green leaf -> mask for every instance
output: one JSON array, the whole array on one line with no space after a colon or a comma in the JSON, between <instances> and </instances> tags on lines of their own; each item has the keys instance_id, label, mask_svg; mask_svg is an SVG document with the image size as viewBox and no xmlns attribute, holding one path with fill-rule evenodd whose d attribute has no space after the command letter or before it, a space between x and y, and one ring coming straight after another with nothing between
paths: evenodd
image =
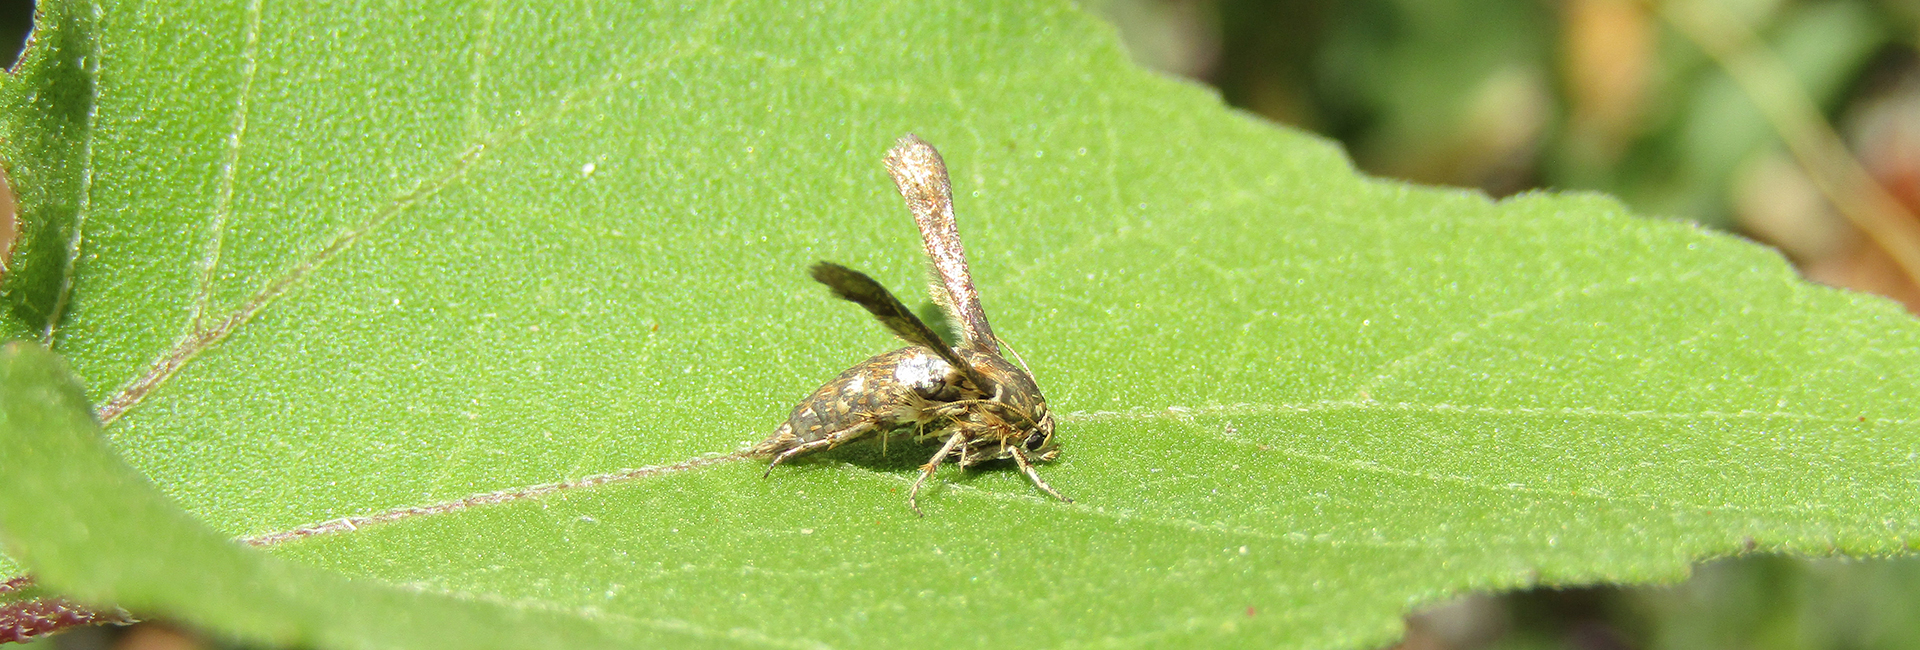
<instances>
[{"instance_id":1,"label":"green leaf","mask_svg":"<svg viewBox=\"0 0 1920 650\"><path fill-rule=\"evenodd\" d=\"M33 344L14 342L0 351L0 458L8 459L8 471L0 474L0 488L10 501L0 514L9 550L33 563L41 580L64 588L75 597L213 622L220 631L256 641L315 647L445 647L550 648L631 647L633 643L683 642L697 638L654 621L612 618L595 624L534 606L457 598L344 577L237 548L181 511L104 444L80 386L55 355ZM708 644L727 639L698 638Z\"/></svg>"},{"instance_id":2,"label":"green leaf","mask_svg":"<svg viewBox=\"0 0 1920 650\"><path fill-rule=\"evenodd\" d=\"M98 58L91 56L94 36L92 17L85 12L53 11L39 14L40 28L34 37L35 59L32 74L17 76L0 85L0 126L9 140L0 146L6 157L6 177L16 195L18 227L4 262L0 262L0 338L50 339L54 324L60 321L65 311L80 219L88 194L88 164L94 82Z\"/></svg>"},{"instance_id":3,"label":"green leaf","mask_svg":"<svg viewBox=\"0 0 1920 650\"><path fill-rule=\"evenodd\" d=\"M1888 302L1806 285L1775 255L1722 234L1630 216L1604 197L1528 195L1508 201L1360 178L1330 144L1230 112L1203 90L1131 68L1101 24L1069 5L886 4L853 12L798 3L666 5L584 2L533 8L298 7L272 4L102 7L86 41L96 54L81 257L57 344L102 406L112 447L195 518L231 537L305 531L269 549L283 564L547 613L587 633L622 639L647 626L766 644L860 647L1112 645L1375 646L1395 638L1405 609L1469 589L1679 578L1692 560L1753 550L1866 554L1904 553L1918 532L1920 326ZM1051 502L1009 469L944 470L912 517L903 494L927 448L867 450L778 469L725 455L769 433L799 397L858 360L896 345L859 310L829 297L803 273L818 258L850 264L902 292L920 282L918 239L877 160L894 138L911 130L940 147L953 172L961 227L994 328L1025 356L1058 413L1065 455L1040 470L1076 503ZM194 604L191 589L131 591L111 579L137 561L74 541L68 578L25 556L56 590L245 635L265 624ZM285 616L326 630L377 610L407 620L414 605L327 603L340 618ZM57 83L55 50L37 47L11 84ZM185 574L238 563L203 543L161 570ZM443 646L426 622L376 641L396 647ZM38 529L24 514L4 527L17 540ZM25 155L15 134L0 134L9 161Z\"/></svg>"}]
</instances>

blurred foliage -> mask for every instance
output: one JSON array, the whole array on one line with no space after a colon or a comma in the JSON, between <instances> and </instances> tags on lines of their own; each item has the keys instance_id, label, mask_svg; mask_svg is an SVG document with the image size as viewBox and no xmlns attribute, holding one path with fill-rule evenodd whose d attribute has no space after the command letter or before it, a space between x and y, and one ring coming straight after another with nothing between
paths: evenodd
<instances>
[{"instance_id":1,"label":"blurred foliage","mask_svg":"<svg viewBox=\"0 0 1920 650\"><path fill-rule=\"evenodd\" d=\"M1425 613L1425 648L1496 648L1500 650L1559 648L1740 649L1755 650L1825 649L1888 650L1913 648L1920 639L1920 619L1912 614L1920 608L1920 563L1912 560L1794 559L1768 556L1718 562L1701 566L1689 582L1666 588L1615 589L1607 588L1527 592L1500 599L1469 600L1475 607L1456 605ZM1479 638L1460 634L1462 629L1479 629Z\"/></svg>"},{"instance_id":2,"label":"blurred foliage","mask_svg":"<svg viewBox=\"0 0 1920 650\"><path fill-rule=\"evenodd\" d=\"M1661 18L1662 4L1627 0L1113 0L1093 3L1116 24L1140 64L1212 83L1230 103L1280 122L1312 129L1343 142L1358 165L1370 173L1426 183L1476 187L1498 196L1538 188L1603 191L1619 197L1639 212L1735 231L1776 246L1816 281L1890 296L1920 312L1920 289L1831 206L1750 97L1686 34ZM1664 589L1539 590L1505 597L1465 599L1412 618L1406 648L1920 648L1920 560L1795 560L1757 556L1706 565L1686 584ZM1920 4L1905 0L1696 0L1742 23L1838 130L1866 170L1914 214L1920 210Z\"/></svg>"},{"instance_id":3,"label":"blurred foliage","mask_svg":"<svg viewBox=\"0 0 1920 650\"><path fill-rule=\"evenodd\" d=\"M1779 136L1743 91L1687 38L1661 19L1658 6L1636 0L1359 0L1348 2L1301 0L1094 0L1119 27L1139 62L1213 83L1230 103L1275 120L1316 130L1343 142L1362 170L1424 183L1477 187L1497 196L1538 188L1602 191L1622 198L1637 211L1743 233L1780 248L1820 282L1888 295L1920 310L1920 290L1832 209L1784 150ZM1920 29L1920 3L1898 0L1694 0L1745 24L1849 139L1869 171L1907 202L1908 211L1920 211L1920 59L1913 46Z\"/></svg>"}]
</instances>

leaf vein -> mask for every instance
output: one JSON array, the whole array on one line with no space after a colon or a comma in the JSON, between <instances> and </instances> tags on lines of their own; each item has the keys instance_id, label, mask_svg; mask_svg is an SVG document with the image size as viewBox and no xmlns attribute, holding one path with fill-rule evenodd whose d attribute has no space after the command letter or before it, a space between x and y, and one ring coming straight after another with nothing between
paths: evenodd
<instances>
[{"instance_id":1,"label":"leaf vein","mask_svg":"<svg viewBox=\"0 0 1920 650\"><path fill-rule=\"evenodd\" d=\"M205 327L204 320L211 301L215 273L220 262L228 221L232 218L233 201L240 157L246 132L251 94L258 68L258 44L263 0L252 0L248 4L241 56L240 85L230 117L227 145L223 154L216 192L216 204L210 220L208 236L199 265L199 275L193 307L187 338Z\"/></svg>"},{"instance_id":2,"label":"leaf vein","mask_svg":"<svg viewBox=\"0 0 1920 650\"><path fill-rule=\"evenodd\" d=\"M1342 411L1374 411L1431 414L1448 413L1524 417L1609 418L1632 420L1674 420L1705 419L1735 421L1776 419L1827 424L1856 425L1860 422L1855 418L1774 411L1716 411L1668 412L1649 410L1620 410L1591 407L1502 407L1409 402L1384 402L1368 400L1323 400L1314 402L1269 404L1247 403L1222 404L1199 407L1136 408L1125 411L1077 411L1058 414L1060 422L1097 422L1166 419L1182 420L1198 417L1218 417L1299 414ZM1891 418L1873 420L1879 424L1907 426L1920 424L1920 420Z\"/></svg>"},{"instance_id":3,"label":"leaf vein","mask_svg":"<svg viewBox=\"0 0 1920 650\"><path fill-rule=\"evenodd\" d=\"M1652 498L1595 494L1572 491L1561 492L1534 488L1513 484L1496 484L1479 481L1463 476L1454 476L1411 470L1377 463L1355 460L1346 460L1284 447L1265 445L1224 434L1213 434L1215 438L1232 444L1259 448L1263 451L1273 451L1289 457L1356 472L1416 479L1497 494L1505 493L1526 495L1552 500L1575 499L1610 505L1633 504L1671 508L1701 513L1736 512L1764 514L1794 514L1817 513L1816 509L1796 508L1751 508L1727 504L1710 506L1664 501Z\"/></svg>"},{"instance_id":4,"label":"leaf vein","mask_svg":"<svg viewBox=\"0 0 1920 650\"><path fill-rule=\"evenodd\" d=\"M477 494L455 500L398 508L371 514L345 517L308 524L281 531L264 533L240 538L242 544L262 546L327 534L354 531L363 526L391 522L418 516L450 513L478 506L504 503L537 497L565 490L598 486L694 469L749 457L745 451L730 454L701 456L674 464L632 468L565 481L509 488Z\"/></svg>"},{"instance_id":5,"label":"leaf vein","mask_svg":"<svg viewBox=\"0 0 1920 650\"><path fill-rule=\"evenodd\" d=\"M1696 271L1672 276L1635 276L1619 280L1605 280L1574 288L1561 289L1528 301L1514 308L1486 315L1472 325L1431 341L1422 349L1399 357L1378 367L1374 375L1356 387L1355 394L1372 395L1381 383L1390 379L1408 365L1421 361L1439 352L1488 332L1498 323L1517 317L1524 316L1548 307L1559 306L1575 295L1589 297L1614 291L1641 288L1645 285L1670 282L1679 283L1695 279L1700 273Z\"/></svg>"},{"instance_id":6,"label":"leaf vein","mask_svg":"<svg viewBox=\"0 0 1920 650\"><path fill-rule=\"evenodd\" d=\"M113 394L96 412L103 425L115 421L198 355L220 342L281 295L396 216L462 180L491 150L522 138L537 127L565 114L583 98L598 96L625 80L628 67L605 73L599 81L566 94L547 109L536 112L518 124L468 146L436 176L419 179L413 188L380 209L361 226L341 232L333 240L260 290L239 308L210 327L200 328L181 338L142 373ZM710 9L704 30L669 47L666 52L635 67L642 71L664 67L699 49L720 21L711 19L721 9Z\"/></svg>"}]
</instances>

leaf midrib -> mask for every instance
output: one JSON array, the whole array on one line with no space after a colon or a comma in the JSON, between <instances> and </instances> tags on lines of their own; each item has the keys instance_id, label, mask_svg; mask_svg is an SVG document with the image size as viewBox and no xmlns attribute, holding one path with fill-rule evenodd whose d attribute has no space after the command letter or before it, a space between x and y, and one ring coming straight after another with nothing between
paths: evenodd
<instances>
[{"instance_id":1,"label":"leaf midrib","mask_svg":"<svg viewBox=\"0 0 1920 650\"><path fill-rule=\"evenodd\" d=\"M1736 421L1781 419L1824 424L1855 424L1849 420L1790 413L1680 413L1645 411L1615 411L1587 408L1506 408L1459 406L1443 404L1323 401L1299 404L1231 404L1195 408L1177 407L1128 411L1083 411L1060 414L1062 424L1155 420L1184 421L1205 418L1355 411L1440 414L1458 413L1529 418L1538 417L1684 420L1711 417ZM749 458L743 452L727 454L710 453L673 464L626 469L565 481L504 488L450 500L388 509L376 513L335 518L237 539L244 544L266 546L309 537L359 531L360 527L461 511L469 508L505 504L570 491L668 475ZM1426 473L1389 465L1348 461L1275 445L1265 445L1209 430L1204 434L1227 444L1257 447L1262 450L1351 472L1410 478L1490 493L1528 495L1554 500L1580 500L1611 505L1636 504L1696 513L1826 514L1814 508L1752 508L1728 504L1700 505L1649 497L1597 494L1485 483L1461 476ZM970 496L1057 508L1062 512L1095 515L1116 521L1140 520L1175 528L1197 529L1290 542L1446 550L1460 547L1447 544L1413 544L1351 539L1303 540L1253 529L1128 512L1116 512L1083 503L1063 505L1028 495L1007 494L950 483L946 487ZM910 484L911 479L842 463L870 477Z\"/></svg>"}]
</instances>

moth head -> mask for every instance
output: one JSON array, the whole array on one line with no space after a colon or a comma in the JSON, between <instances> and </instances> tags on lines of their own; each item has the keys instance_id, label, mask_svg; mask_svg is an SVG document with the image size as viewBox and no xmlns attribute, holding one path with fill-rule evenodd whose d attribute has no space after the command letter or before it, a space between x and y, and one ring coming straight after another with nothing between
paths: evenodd
<instances>
[{"instance_id":1,"label":"moth head","mask_svg":"<svg viewBox=\"0 0 1920 650\"><path fill-rule=\"evenodd\" d=\"M1051 460L1059 454L1055 437L1055 421L1040 390L1027 372L995 354L962 348L957 350L990 383L980 391L987 394L972 411L974 421L992 427L995 431L991 436L1000 450L996 458L1009 458L1012 448L1018 448L1028 459Z\"/></svg>"},{"instance_id":2,"label":"moth head","mask_svg":"<svg viewBox=\"0 0 1920 650\"><path fill-rule=\"evenodd\" d=\"M1059 455L1060 451L1054 438L1054 420L1050 413L1044 411L1044 405L1040 416L1021 445L1031 458L1046 461L1052 461Z\"/></svg>"}]
</instances>

